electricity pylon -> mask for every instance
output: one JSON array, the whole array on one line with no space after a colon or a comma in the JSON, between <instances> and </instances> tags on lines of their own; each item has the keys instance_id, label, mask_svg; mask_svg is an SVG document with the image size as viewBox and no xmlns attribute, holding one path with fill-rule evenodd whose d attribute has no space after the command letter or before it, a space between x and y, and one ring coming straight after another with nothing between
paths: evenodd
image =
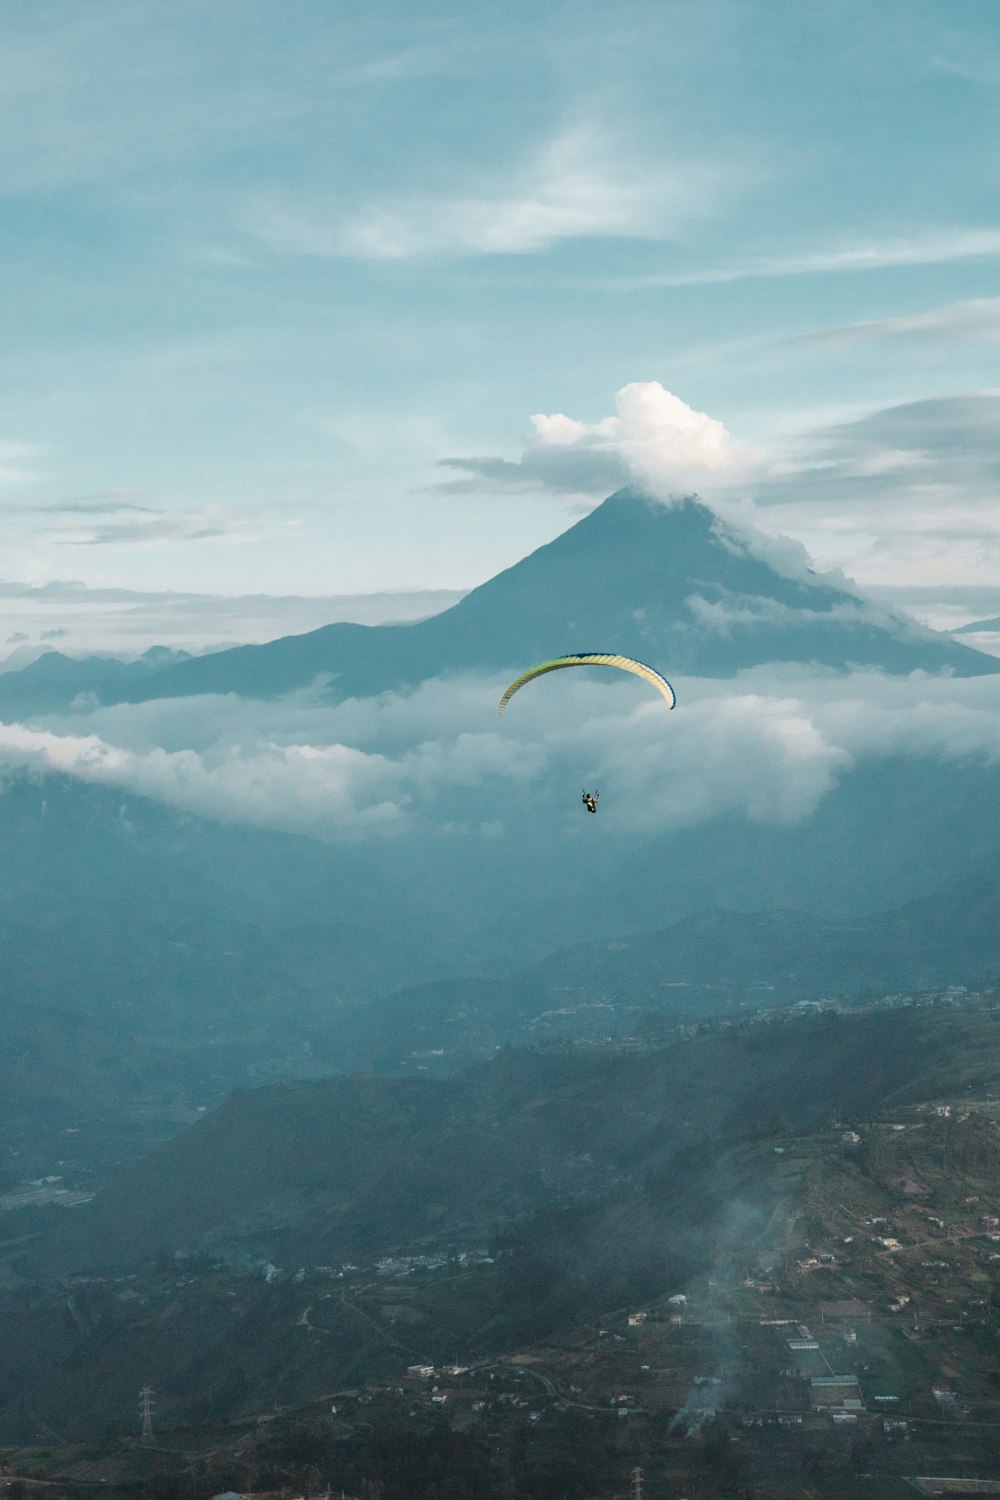
<instances>
[{"instance_id":1,"label":"electricity pylon","mask_svg":"<svg viewBox=\"0 0 1000 1500\"><path fill-rule=\"evenodd\" d=\"M145 1443L151 1441L153 1435L152 1422L152 1409L154 1402L154 1391L146 1384L140 1391L142 1424L141 1441Z\"/></svg>"}]
</instances>

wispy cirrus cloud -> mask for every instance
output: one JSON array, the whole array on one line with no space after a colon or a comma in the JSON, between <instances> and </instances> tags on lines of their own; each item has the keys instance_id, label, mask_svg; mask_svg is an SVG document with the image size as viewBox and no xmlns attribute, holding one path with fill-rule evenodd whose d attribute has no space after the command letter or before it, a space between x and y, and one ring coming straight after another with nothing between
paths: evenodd
<instances>
[{"instance_id":1,"label":"wispy cirrus cloud","mask_svg":"<svg viewBox=\"0 0 1000 1500\"><path fill-rule=\"evenodd\" d=\"M401 82L460 73L463 69L463 59L457 57L454 47L449 46L444 38L439 38L436 45L417 44L401 49L390 50L349 67L340 80L346 85L376 86L395 85Z\"/></svg>"},{"instance_id":2,"label":"wispy cirrus cloud","mask_svg":"<svg viewBox=\"0 0 1000 1500\"><path fill-rule=\"evenodd\" d=\"M196 541L233 543L257 540L263 536L287 533L301 525L301 520L292 514L273 512L266 516L239 512L234 507L217 505L196 508L176 509L142 504L124 497L141 491L108 491L89 496L49 502L17 502L0 507L0 514L22 517L45 516L44 533L46 544L65 547L132 546L163 547Z\"/></svg>"},{"instance_id":3,"label":"wispy cirrus cloud","mask_svg":"<svg viewBox=\"0 0 1000 1500\"><path fill-rule=\"evenodd\" d=\"M867 500L900 495L904 486L909 497L937 495L942 502L967 497L995 502L1000 476L1000 392L985 391L897 404L801 437L802 459L791 459L769 483L758 488L757 498L765 503L786 498L793 486L800 498L814 504L846 499L862 489Z\"/></svg>"},{"instance_id":4,"label":"wispy cirrus cloud","mask_svg":"<svg viewBox=\"0 0 1000 1500\"><path fill-rule=\"evenodd\" d=\"M769 279L809 275L836 274L940 264L970 259L1000 256L1000 229L970 229L960 228L921 231L905 238L863 241L790 254L750 256L716 265L701 265L692 269L642 275L600 278L592 283L608 289L626 291L729 283L752 279Z\"/></svg>"},{"instance_id":5,"label":"wispy cirrus cloud","mask_svg":"<svg viewBox=\"0 0 1000 1500\"><path fill-rule=\"evenodd\" d=\"M850 347L856 345L903 340L943 343L960 342L1000 342L1000 297L964 300L920 313L868 320L808 332L788 341L789 345Z\"/></svg>"},{"instance_id":6,"label":"wispy cirrus cloud","mask_svg":"<svg viewBox=\"0 0 1000 1500\"><path fill-rule=\"evenodd\" d=\"M243 642L260 642L313 630L338 621L372 624L416 619L439 613L463 597L458 590L389 591L354 595L327 595L209 594L178 590L142 590L123 587L90 587L78 580L54 579L39 583L0 579L0 633L6 629L8 646L55 639L57 634L69 643L73 654L107 650L133 656L152 646L167 642L197 652Z\"/></svg>"},{"instance_id":7,"label":"wispy cirrus cloud","mask_svg":"<svg viewBox=\"0 0 1000 1500\"><path fill-rule=\"evenodd\" d=\"M159 547L194 541L233 542L255 541L274 527L248 517L206 511L176 514L152 513L152 518L129 521L110 521L87 525L68 523L62 533L53 539L61 545L93 547L121 545Z\"/></svg>"},{"instance_id":8,"label":"wispy cirrus cloud","mask_svg":"<svg viewBox=\"0 0 1000 1500\"><path fill-rule=\"evenodd\" d=\"M991 88L1000 85L1000 50L996 46L986 47L982 45L982 37L966 36L959 29L949 35L942 51L932 61L930 71Z\"/></svg>"},{"instance_id":9,"label":"wispy cirrus cloud","mask_svg":"<svg viewBox=\"0 0 1000 1500\"><path fill-rule=\"evenodd\" d=\"M646 160L590 130L574 130L558 135L524 164L457 192L421 192L393 194L341 215L320 204L308 209L278 197L258 203L249 223L251 235L278 251L300 255L392 260L431 256L518 255L541 252L559 241L592 237L666 239L682 224L711 211L734 180L732 172L716 164L691 162L665 164Z\"/></svg>"},{"instance_id":10,"label":"wispy cirrus cloud","mask_svg":"<svg viewBox=\"0 0 1000 1500\"><path fill-rule=\"evenodd\" d=\"M12 513L71 514L111 514L121 512L130 512L146 514L162 514L154 507L141 504L137 501L145 492L138 490L107 490L85 495L68 497L61 500L42 502L25 501L3 503L2 511Z\"/></svg>"},{"instance_id":11,"label":"wispy cirrus cloud","mask_svg":"<svg viewBox=\"0 0 1000 1500\"><path fill-rule=\"evenodd\" d=\"M0 440L0 485L26 483L36 479L36 474L30 463L42 451L37 445L11 440Z\"/></svg>"}]
</instances>

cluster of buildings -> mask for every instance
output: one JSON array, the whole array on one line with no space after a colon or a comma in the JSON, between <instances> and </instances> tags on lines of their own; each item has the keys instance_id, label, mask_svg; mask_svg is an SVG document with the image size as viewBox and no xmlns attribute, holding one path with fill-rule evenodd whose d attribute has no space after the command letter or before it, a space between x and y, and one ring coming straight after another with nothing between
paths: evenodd
<instances>
[{"instance_id":1,"label":"cluster of buildings","mask_svg":"<svg viewBox=\"0 0 1000 1500\"><path fill-rule=\"evenodd\" d=\"M0 1212L11 1211L29 1207L51 1205L68 1208L91 1201L96 1194L63 1186L64 1178L60 1175L48 1175L28 1182L11 1192L0 1196Z\"/></svg>"}]
</instances>

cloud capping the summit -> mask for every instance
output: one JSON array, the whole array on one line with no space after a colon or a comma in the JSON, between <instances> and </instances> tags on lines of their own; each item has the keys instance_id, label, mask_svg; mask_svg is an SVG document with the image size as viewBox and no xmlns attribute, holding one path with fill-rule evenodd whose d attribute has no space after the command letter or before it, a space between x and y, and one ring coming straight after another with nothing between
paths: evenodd
<instances>
[{"instance_id":1,"label":"cloud capping the summit","mask_svg":"<svg viewBox=\"0 0 1000 1500\"><path fill-rule=\"evenodd\" d=\"M620 389L615 396L616 413L589 424L562 413L534 413L520 460L513 462L497 457L444 459L443 465L463 472L466 477L437 486L445 491L466 493L540 491L587 504L630 482L665 502L696 491L700 494L727 493L747 480L759 462L758 455L736 443L720 421L691 407L657 381L633 382Z\"/></svg>"}]
</instances>

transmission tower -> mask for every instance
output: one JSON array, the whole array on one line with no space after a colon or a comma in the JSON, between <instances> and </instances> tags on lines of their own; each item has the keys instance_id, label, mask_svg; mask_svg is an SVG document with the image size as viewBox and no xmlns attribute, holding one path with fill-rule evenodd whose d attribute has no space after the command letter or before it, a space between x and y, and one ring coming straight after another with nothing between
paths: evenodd
<instances>
[{"instance_id":1,"label":"transmission tower","mask_svg":"<svg viewBox=\"0 0 1000 1500\"><path fill-rule=\"evenodd\" d=\"M644 1500L644 1481L642 1468L638 1466L632 1470L631 1476L633 1487L633 1500Z\"/></svg>"},{"instance_id":2,"label":"transmission tower","mask_svg":"<svg viewBox=\"0 0 1000 1500\"><path fill-rule=\"evenodd\" d=\"M154 1402L154 1391L146 1384L140 1391L142 1424L141 1435L141 1442L148 1443L153 1437L152 1420L152 1409Z\"/></svg>"}]
</instances>

